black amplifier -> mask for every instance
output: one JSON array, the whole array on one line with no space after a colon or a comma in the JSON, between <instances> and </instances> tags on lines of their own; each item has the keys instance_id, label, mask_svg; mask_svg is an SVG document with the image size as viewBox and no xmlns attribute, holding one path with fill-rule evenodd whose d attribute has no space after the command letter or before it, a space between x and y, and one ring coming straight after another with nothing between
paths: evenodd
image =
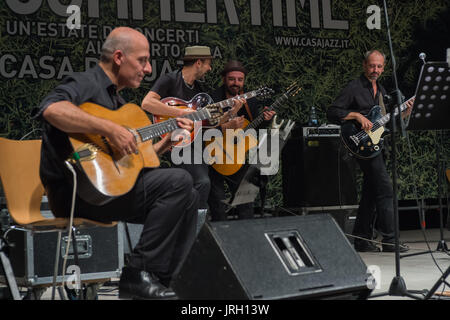
<instances>
[{"instance_id":1,"label":"black amplifier","mask_svg":"<svg viewBox=\"0 0 450 320\"><path fill-rule=\"evenodd\" d=\"M282 151L283 201L284 207L311 207L352 205L357 204L356 181L355 171L356 167L356 161L348 153L340 138L340 127L335 125L326 125L319 127L304 127L299 130L295 130Z\"/></svg>"},{"instance_id":2,"label":"black amplifier","mask_svg":"<svg viewBox=\"0 0 450 320\"><path fill-rule=\"evenodd\" d=\"M340 135L340 126L336 125L328 124L330 125L325 125L318 127L303 127L303 137L339 137Z\"/></svg>"}]
</instances>

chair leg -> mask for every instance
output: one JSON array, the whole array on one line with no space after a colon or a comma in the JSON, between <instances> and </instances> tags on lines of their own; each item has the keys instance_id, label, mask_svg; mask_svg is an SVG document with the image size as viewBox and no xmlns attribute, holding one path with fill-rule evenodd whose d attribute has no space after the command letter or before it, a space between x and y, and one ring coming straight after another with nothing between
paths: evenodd
<instances>
[{"instance_id":1,"label":"chair leg","mask_svg":"<svg viewBox=\"0 0 450 320\"><path fill-rule=\"evenodd\" d=\"M5 253L4 251L5 249L6 243L1 237L0 240L0 260L10 292L10 293L14 300L22 300L15 278L9 258Z\"/></svg>"},{"instance_id":2,"label":"chair leg","mask_svg":"<svg viewBox=\"0 0 450 320\"><path fill-rule=\"evenodd\" d=\"M55 298L56 281L58 273L59 265L59 260L61 243L62 231L58 231L58 237L56 249L56 254L55 258L54 271L53 278L52 291L51 300L54 300ZM64 279L61 280L64 281Z\"/></svg>"}]
</instances>

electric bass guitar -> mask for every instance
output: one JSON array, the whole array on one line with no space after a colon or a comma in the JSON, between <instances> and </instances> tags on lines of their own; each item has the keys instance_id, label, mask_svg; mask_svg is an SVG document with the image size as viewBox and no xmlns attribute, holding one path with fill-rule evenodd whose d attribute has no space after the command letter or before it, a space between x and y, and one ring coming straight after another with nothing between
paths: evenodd
<instances>
[{"instance_id":1,"label":"electric bass guitar","mask_svg":"<svg viewBox=\"0 0 450 320\"><path fill-rule=\"evenodd\" d=\"M273 90L267 87L261 87L259 89L245 93L241 95L215 103L209 95L205 93L200 93L196 95L189 101L174 97L166 97L160 101L170 106L182 109L187 109L200 110L207 108L223 109L229 107L231 107L236 99L249 99L255 97L265 97L273 93ZM190 137L179 142L176 146L179 147L183 147L189 145L196 138L198 133L202 127L207 128L215 127L221 120L215 117L214 119L207 119L202 121L200 126L198 123L194 123L194 129L191 133ZM157 115L153 115L154 122L159 123L175 117L170 117ZM197 119L196 121L203 120L201 119Z\"/></svg>"},{"instance_id":2,"label":"electric bass guitar","mask_svg":"<svg viewBox=\"0 0 450 320\"><path fill-rule=\"evenodd\" d=\"M381 152L383 145L383 134L385 131L384 125L390 121L390 114L382 115L380 105L374 105L366 116L366 118L372 122L374 126L369 130L361 130L361 125L355 120L349 120L344 122L341 126L341 139L348 150L356 157L362 159L368 159L376 157ZM401 105L395 111L395 116L407 109L407 102L415 98L415 95Z\"/></svg>"},{"instance_id":3,"label":"electric bass guitar","mask_svg":"<svg viewBox=\"0 0 450 320\"><path fill-rule=\"evenodd\" d=\"M123 126L134 134L137 144L138 152L124 156L103 136L94 134L68 133L69 140L74 150L69 160L73 164L77 174L77 181L79 186L77 190L79 196L91 204L100 205L107 203L117 197L123 195L132 189L140 172L144 168L152 168L160 166L160 161L152 145L152 139L175 130L179 128L175 118L156 124L152 124L147 115L140 107L134 104L126 104L117 110L110 110L93 103L85 103L79 106L84 111L92 115L109 120ZM218 108L211 107L185 115L184 117L193 120L218 119L222 114Z\"/></svg>"},{"instance_id":4,"label":"electric bass guitar","mask_svg":"<svg viewBox=\"0 0 450 320\"><path fill-rule=\"evenodd\" d=\"M214 170L223 175L228 176L233 174L240 170L245 161L246 155L250 149L258 145L257 137L255 137L251 134L248 134L249 130L258 128L264 120L264 113L260 113L252 122L250 122L244 118L244 124L242 128L236 130L243 130L242 135L245 139L227 139L227 133L224 132L223 139L219 144L219 148L223 153L218 155L219 163L215 162L212 166ZM294 81L286 90L286 92L275 101L266 111L271 111L276 109L290 97L295 96L301 89ZM214 140L210 143L216 142L216 149L218 141Z\"/></svg>"}]
</instances>

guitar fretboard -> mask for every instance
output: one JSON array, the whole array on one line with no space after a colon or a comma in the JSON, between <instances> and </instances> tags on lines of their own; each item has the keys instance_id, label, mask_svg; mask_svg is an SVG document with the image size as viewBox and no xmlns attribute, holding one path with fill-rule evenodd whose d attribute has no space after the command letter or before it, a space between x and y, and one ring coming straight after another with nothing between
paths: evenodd
<instances>
[{"instance_id":1,"label":"guitar fretboard","mask_svg":"<svg viewBox=\"0 0 450 320\"><path fill-rule=\"evenodd\" d=\"M217 103L214 104L217 105L223 109L224 108L229 107L233 105L235 100L242 99L249 99L254 97L258 95L260 90L254 90L241 95L239 95Z\"/></svg>"},{"instance_id":2,"label":"guitar fretboard","mask_svg":"<svg viewBox=\"0 0 450 320\"><path fill-rule=\"evenodd\" d=\"M379 128L383 126L390 121L390 113L388 113L376 121L375 122L371 130L373 132L377 130ZM400 113L407 109L407 107L406 103L415 98L415 96L413 96L398 107L395 109L394 114L396 116Z\"/></svg>"},{"instance_id":3,"label":"guitar fretboard","mask_svg":"<svg viewBox=\"0 0 450 320\"><path fill-rule=\"evenodd\" d=\"M142 142L155 138L164 134L175 130L179 128L176 120L177 119L173 118L168 120L137 129L137 131L141 138ZM182 118L186 118L195 121L199 121L209 119L210 115L209 110L206 108L199 111L190 113L186 115L182 116Z\"/></svg>"},{"instance_id":4,"label":"guitar fretboard","mask_svg":"<svg viewBox=\"0 0 450 320\"><path fill-rule=\"evenodd\" d=\"M244 129L244 133L246 130L258 128L257 127L264 121L264 113L262 113L257 117L248 125ZM279 107L281 103L288 99L290 95L288 92L285 92L282 96L277 99L271 106L269 106L267 111L269 111L274 110L274 109Z\"/></svg>"}]
</instances>

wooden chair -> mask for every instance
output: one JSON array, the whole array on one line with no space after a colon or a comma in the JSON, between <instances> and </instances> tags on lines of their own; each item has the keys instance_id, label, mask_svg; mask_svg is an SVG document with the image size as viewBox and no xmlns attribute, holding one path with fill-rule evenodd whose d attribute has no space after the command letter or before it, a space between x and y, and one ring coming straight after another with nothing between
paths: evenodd
<instances>
[{"instance_id":1,"label":"wooden chair","mask_svg":"<svg viewBox=\"0 0 450 320\"><path fill-rule=\"evenodd\" d=\"M54 291L56 279L58 273L59 253L62 232L70 230L69 218L58 218L54 217L50 218L43 216L41 212L41 203L45 190L41 182L39 174L41 140L29 140L19 141L0 138L0 178L5 196L8 212L14 223L6 233L13 229L29 230L33 232L58 232L57 255L55 259L54 272L54 278L52 298L54 298ZM73 218L73 240L76 241L75 233L75 229L97 226L108 227L116 226L117 222L103 223L83 218ZM73 246L76 261L78 260L75 243Z\"/></svg>"}]
</instances>

